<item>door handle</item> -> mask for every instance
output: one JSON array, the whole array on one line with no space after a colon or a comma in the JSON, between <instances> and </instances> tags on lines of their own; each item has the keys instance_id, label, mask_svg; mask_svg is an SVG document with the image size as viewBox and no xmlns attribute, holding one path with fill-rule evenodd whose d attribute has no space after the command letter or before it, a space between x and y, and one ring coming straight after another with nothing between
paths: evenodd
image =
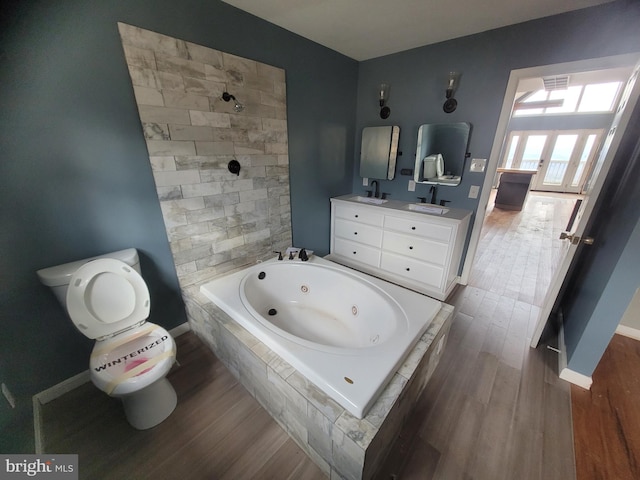
<instances>
[{"instance_id":1,"label":"door handle","mask_svg":"<svg viewBox=\"0 0 640 480\"><path fill-rule=\"evenodd\" d=\"M566 239L571 241L570 242L574 245L576 245L580 243L581 240L583 244L589 245L593 245L595 240L591 237L579 237L581 236L571 234L567 232L562 232L559 238L562 240Z\"/></svg>"}]
</instances>

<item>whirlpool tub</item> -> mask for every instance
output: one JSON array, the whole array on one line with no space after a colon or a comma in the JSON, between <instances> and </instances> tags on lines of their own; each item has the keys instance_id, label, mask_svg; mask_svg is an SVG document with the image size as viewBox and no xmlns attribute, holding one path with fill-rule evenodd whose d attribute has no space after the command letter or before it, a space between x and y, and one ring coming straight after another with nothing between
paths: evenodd
<instances>
[{"instance_id":1,"label":"whirlpool tub","mask_svg":"<svg viewBox=\"0 0 640 480\"><path fill-rule=\"evenodd\" d=\"M201 291L231 317L357 418L362 419L440 309L440 302L409 290L317 257L312 257L307 263L296 260L270 260L229 275L221 277L202 285Z\"/></svg>"}]
</instances>

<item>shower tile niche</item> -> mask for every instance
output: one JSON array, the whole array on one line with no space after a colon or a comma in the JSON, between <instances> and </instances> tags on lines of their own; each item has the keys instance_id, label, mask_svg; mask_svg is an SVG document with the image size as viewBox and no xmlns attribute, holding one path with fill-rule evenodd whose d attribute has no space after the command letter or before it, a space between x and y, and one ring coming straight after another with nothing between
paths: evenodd
<instances>
[{"instance_id":1,"label":"shower tile niche","mask_svg":"<svg viewBox=\"0 0 640 480\"><path fill-rule=\"evenodd\" d=\"M131 79L166 229L181 286L186 286L270 256L274 250L282 251L291 245L291 227L285 73L282 69L126 24L117 23ZM233 102L226 102L220 97L226 91L234 95L245 107L242 112L235 112ZM240 161L241 170L238 176L229 172L226 165L233 159Z\"/></svg>"}]
</instances>

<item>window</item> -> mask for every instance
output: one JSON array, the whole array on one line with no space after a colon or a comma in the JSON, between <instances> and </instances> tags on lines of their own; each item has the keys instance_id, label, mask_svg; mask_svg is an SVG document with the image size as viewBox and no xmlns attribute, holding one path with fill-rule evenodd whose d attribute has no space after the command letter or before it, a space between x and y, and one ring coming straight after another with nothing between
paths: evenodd
<instances>
[{"instance_id":1,"label":"window","mask_svg":"<svg viewBox=\"0 0 640 480\"><path fill-rule=\"evenodd\" d=\"M524 94L514 103L513 117L523 116L544 115L578 113L604 113L613 111L622 86L622 82L608 82L603 83L572 86L562 90L540 90Z\"/></svg>"}]
</instances>

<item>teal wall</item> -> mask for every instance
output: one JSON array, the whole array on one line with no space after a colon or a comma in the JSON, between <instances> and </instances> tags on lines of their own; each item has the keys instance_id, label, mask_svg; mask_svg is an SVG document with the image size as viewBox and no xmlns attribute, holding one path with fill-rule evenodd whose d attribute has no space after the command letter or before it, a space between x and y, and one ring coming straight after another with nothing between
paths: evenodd
<instances>
[{"instance_id":1,"label":"teal wall","mask_svg":"<svg viewBox=\"0 0 640 480\"><path fill-rule=\"evenodd\" d=\"M30 396L86 369L92 342L76 331L48 289L38 283L36 269L134 246L141 252L143 275L150 287L152 306L151 321L171 329L186 319L130 81L117 28L119 21L280 67L286 71L288 105L290 169L294 242L320 252L328 250L330 197L350 189L354 135L357 62L215 0L61 0L4 2L2 15L0 67L0 253L0 381L10 386L19 406L14 410L0 397L0 452L27 452L33 449Z\"/></svg>"}]
</instances>

